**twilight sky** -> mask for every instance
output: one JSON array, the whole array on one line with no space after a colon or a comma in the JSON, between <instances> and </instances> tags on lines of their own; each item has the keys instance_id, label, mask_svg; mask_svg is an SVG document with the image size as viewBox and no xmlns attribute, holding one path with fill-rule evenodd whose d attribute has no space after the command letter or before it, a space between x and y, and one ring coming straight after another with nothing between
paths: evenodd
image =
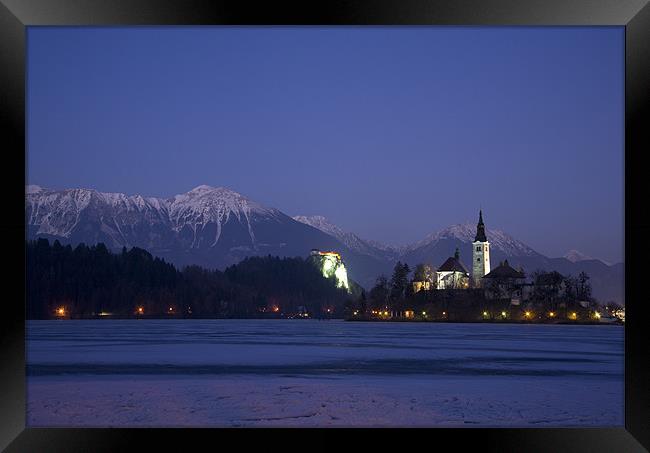
<instances>
[{"instance_id":1,"label":"twilight sky","mask_svg":"<svg viewBox=\"0 0 650 453\"><path fill-rule=\"evenodd\" d=\"M83 187L105 191L168 197L202 184L225 186L290 215L324 215L334 223L365 238L396 244L415 241L452 223L475 222L481 206L487 227L501 229L548 256L561 256L570 248L612 262L623 261L624 168L624 29L620 27L190 27L68 28L28 27L28 125L27 182L57 189Z\"/></svg>"}]
</instances>

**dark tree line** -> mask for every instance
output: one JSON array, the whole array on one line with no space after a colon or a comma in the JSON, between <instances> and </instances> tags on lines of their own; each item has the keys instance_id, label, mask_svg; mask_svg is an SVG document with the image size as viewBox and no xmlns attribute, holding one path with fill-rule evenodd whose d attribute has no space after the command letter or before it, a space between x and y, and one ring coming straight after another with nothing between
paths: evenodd
<instances>
[{"instance_id":1,"label":"dark tree line","mask_svg":"<svg viewBox=\"0 0 650 453\"><path fill-rule=\"evenodd\" d=\"M51 245L47 239L26 242L26 301L27 317L31 319L46 319L55 316L57 309L64 306L66 315L77 317L95 316L103 312L116 316L252 317L267 313L294 313L301 307L316 315L329 308L331 314L340 313L348 296L347 291L336 288L335 280L324 278L315 266L303 258L251 257L222 271L205 269L197 266L190 266L181 270L140 248L122 249L121 253L111 253L104 244L93 245L63 246L57 240Z\"/></svg>"}]
</instances>

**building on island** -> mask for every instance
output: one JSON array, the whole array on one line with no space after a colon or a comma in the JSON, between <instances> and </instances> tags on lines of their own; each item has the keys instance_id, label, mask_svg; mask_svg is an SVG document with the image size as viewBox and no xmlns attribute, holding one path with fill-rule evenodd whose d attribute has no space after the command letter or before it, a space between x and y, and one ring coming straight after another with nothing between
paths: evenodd
<instances>
[{"instance_id":1,"label":"building on island","mask_svg":"<svg viewBox=\"0 0 650 453\"><path fill-rule=\"evenodd\" d=\"M524 289L526 276L523 271L516 270L510 266L506 259L497 267L482 277L481 287L484 288L484 293L487 299L495 299L510 298L513 305L518 305L524 296Z\"/></svg>"},{"instance_id":2,"label":"building on island","mask_svg":"<svg viewBox=\"0 0 650 453\"><path fill-rule=\"evenodd\" d=\"M477 226L477 230L474 241L472 244L472 257L473 255L472 276L474 287L480 287L484 276L490 273L490 246L485 233L485 228L482 216L482 209L479 212L479 220Z\"/></svg>"},{"instance_id":3,"label":"building on island","mask_svg":"<svg viewBox=\"0 0 650 453\"><path fill-rule=\"evenodd\" d=\"M414 277L412 283L413 288L413 292L416 293L423 290L428 291L434 288L436 269L428 264L418 264L414 271Z\"/></svg>"},{"instance_id":4,"label":"building on island","mask_svg":"<svg viewBox=\"0 0 650 453\"><path fill-rule=\"evenodd\" d=\"M413 292L416 293L423 290L427 291L433 289L466 289L470 287L470 275L466 267L460 260L460 256L458 248L456 248L455 256L449 258L435 271L431 269L431 278L425 278L426 272L417 272L413 282ZM482 278L490 273L490 245L485 232L485 227L482 216L482 210L480 210L475 238L472 244L472 264L471 287L480 288L483 283ZM427 265L420 265L427 267Z\"/></svg>"},{"instance_id":5,"label":"building on island","mask_svg":"<svg viewBox=\"0 0 650 453\"><path fill-rule=\"evenodd\" d=\"M437 289L465 289L469 287L469 274L465 266L460 260L460 255L457 247L454 256L447 259L436 272Z\"/></svg>"},{"instance_id":6,"label":"building on island","mask_svg":"<svg viewBox=\"0 0 650 453\"><path fill-rule=\"evenodd\" d=\"M429 281L424 280L420 281L414 281L412 282L413 288L413 292L416 293L422 290L423 290L427 291L431 289L431 282Z\"/></svg>"}]
</instances>

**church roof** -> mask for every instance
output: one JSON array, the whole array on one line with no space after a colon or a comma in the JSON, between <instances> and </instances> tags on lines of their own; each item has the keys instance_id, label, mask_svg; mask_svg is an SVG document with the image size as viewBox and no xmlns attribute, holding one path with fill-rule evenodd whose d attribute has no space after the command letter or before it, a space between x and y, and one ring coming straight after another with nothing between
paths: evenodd
<instances>
[{"instance_id":1,"label":"church roof","mask_svg":"<svg viewBox=\"0 0 650 453\"><path fill-rule=\"evenodd\" d=\"M467 269L465 267L459 258L453 257L449 257L440 267L437 271L446 271L468 273Z\"/></svg>"},{"instance_id":2,"label":"church roof","mask_svg":"<svg viewBox=\"0 0 650 453\"><path fill-rule=\"evenodd\" d=\"M507 260L506 260L490 272L481 278L510 278L521 279L525 278L525 274L522 272L516 270L509 265Z\"/></svg>"},{"instance_id":3,"label":"church roof","mask_svg":"<svg viewBox=\"0 0 650 453\"><path fill-rule=\"evenodd\" d=\"M477 226L477 230L474 241L485 242L487 242L487 238L485 232L485 228L482 217L482 210L480 210L479 215L479 220Z\"/></svg>"}]
</instances>

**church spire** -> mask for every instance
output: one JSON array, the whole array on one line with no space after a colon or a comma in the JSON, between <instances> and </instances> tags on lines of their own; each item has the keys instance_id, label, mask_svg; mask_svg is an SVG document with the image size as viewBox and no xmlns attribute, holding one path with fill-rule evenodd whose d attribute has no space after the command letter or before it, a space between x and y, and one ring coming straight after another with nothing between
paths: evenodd
<instances>
[{"instance_id":1,"label":"church spire","mask_svg":"<svg viewBox=\"0 0 650 453\"><path fill-rule=\"evenodd\" d=\"M476 241L483 242L487 242L487 238L485 234L485 227L483 222L482 213L482 208L479 212L479 220L477 226L477 230L475 238L475 243Z\"/></svg>"}]
</instances>

